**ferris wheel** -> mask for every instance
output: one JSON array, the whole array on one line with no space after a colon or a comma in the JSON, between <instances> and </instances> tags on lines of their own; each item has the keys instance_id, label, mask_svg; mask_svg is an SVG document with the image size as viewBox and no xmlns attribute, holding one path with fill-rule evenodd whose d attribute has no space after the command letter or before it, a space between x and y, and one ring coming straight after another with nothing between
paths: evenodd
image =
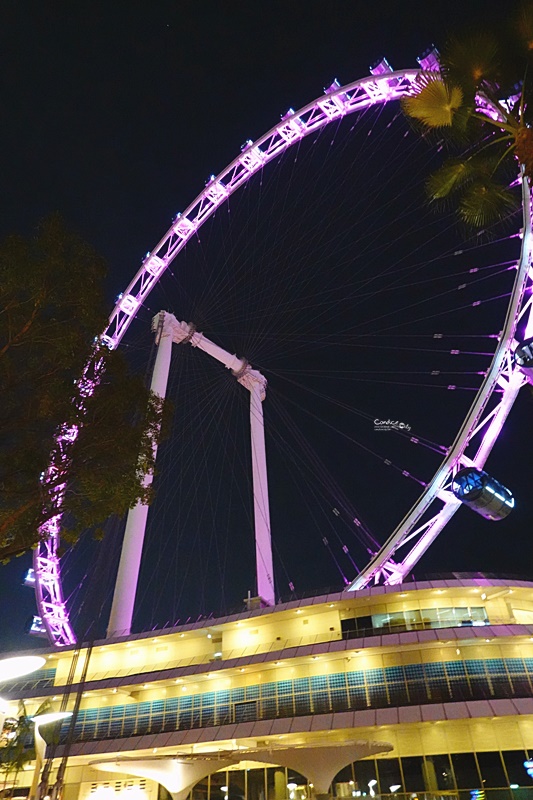
<instances>
[{"instance_id":1,"label":"ferris wheel","mask_svg":"<svg viewBox=\"0 0 533 800\"><path fill-rule=\"evenodd\" d=\"M350 590L362 589L372 583L396 584L403 581L461 505L467 505L488 519L502 519L511 512L514 502L511 492L483 469L521 387L530 379L533 368L533 325L531 289L531 212L529 187L525 178L519 179L522 196L523 227L518 259L505 269L514 275L504 298L505 311L495 335L497 340L472 401L464 412L451 445L440 449L438 466L430 479L418 480L418 497L382 546L369 546L370 561L346 587ZM111 349L118 347L133 323L139 316L150 294L161 282L175 260L188 244L198 239L200 231L233 196L262 174L269 163L278 161L288 152L297 151L303 142L337 126L352 115L357 122L367 109L382 110L415 90L421 72L439 69L435 56L432 52L419 60L420 69L394 71L385 60L371 70L371 75L344 86L334 82L321 96L298 111L290 109L275 126L257 140L246 142L237 157L217 176L212 176L205 187L183 213L177 215L169 230L145 258L141 267L118 299L100 343ZM34 570L38 609L51 642L59 647L75 643L75 637L63 591L59 553L61 488L57 497L58 514L42 528L40 543L34 553ZM56 444L44 482L67 467L70 447L77 437L77 429L65 426L57 433ZM100 378L101 365L97 352L78 383L80 409ZM375 420L376 426L385 421L398 426L403 436L416 445L419 441L394 420ZM481 106L491 111L485 99L477 98ZM245 369L245 362L241 359L235 374ZM189 342L195 333L189 329L184 336Z\"/></svg>"}]
</instances>

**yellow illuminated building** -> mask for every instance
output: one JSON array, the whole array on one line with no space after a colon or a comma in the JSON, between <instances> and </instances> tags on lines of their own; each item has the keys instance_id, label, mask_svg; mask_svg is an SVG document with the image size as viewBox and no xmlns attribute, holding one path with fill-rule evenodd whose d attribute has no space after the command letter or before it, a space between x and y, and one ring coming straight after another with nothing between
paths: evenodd
<instances>
[{"instance_id":1,"label":"yellow illuminated building","mask_svg":"<svg viewBox=\"0 0 533 800\"><path fill-rule=\"evenodd\" d=\"M68 649L48 653L46 669L0 688L14 717L21 698L31 713L48 697L54 710L75 710L69 744L69 719L62 723L58 744L49 744L48 755L54 757L51 782L64 756L68 755L64 793L65 800L158 799L169 795L179 800L192 792L192 800L300 800L313 794L346 797L396 795L400 798L436 798L522 800L533 795L533 781L523 765L533 751L533 583L479 577L371 588L299 601L164 630L95 643L92 648ZM31 770L18 774L12 795L26 797L31 780Z\"/></svg>"}]
</instances>

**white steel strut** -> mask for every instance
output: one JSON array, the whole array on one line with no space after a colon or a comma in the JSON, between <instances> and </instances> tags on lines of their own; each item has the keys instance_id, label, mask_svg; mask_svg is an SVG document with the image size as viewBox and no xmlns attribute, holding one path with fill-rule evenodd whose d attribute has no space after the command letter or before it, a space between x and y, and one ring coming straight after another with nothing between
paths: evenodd
<instances>
[{"instance_id":1,"label":"white steel strut","mask_svg":"<svg viewBox=\"0 0 533 800\"><path fill-rule=\"evenodd\" d=\"M128 512L124 536L107 633L108 638L120 635L128 635L131 631L132 618L140 568L143 545L149 505L139 502ZM151 380L151 391L163 400L166 395L171 358L173 340L171 327L166 322L165 317L157 316L156 333L157 353ZM152 473L145 473L143 483L146 488L154 481ZM154 443L154 459L157 452L157 445Z\"/></svg>"},{"instance_id":2,"label":"white steel strut","mask_svg":"<svg viewBox=\"0 0 533 800\"><path fill-rule=\"evenodd\" d=\"M229 353L195 330L193 326L177 320L172 314L162 311L152 320L152 328L156 332L158 348L151 386L151 390L161 398L165 397L170 365L172 344L188 343L202 350L221 363L234 374L238 382L250 391L250 418L256 559L257 594L266 605L275 605L275 600L265 444L262 402L265 398L267 381L260 372L251 368L247 361ZM149 505L138 503L128 514L108 629L108 637L130 634ZM149 473L145 478L145 487L151 484L153 476Z\"/></svg>"}]
</instances>

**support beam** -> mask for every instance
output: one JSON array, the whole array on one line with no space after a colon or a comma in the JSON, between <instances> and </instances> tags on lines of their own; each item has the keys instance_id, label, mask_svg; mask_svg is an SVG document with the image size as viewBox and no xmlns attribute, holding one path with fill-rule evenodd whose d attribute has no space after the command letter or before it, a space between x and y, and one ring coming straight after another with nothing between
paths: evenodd
<instances>
[{"instance_id":1,"label":"support beam","mask_svg":"<svg viewBox=\"0 0 533 800\"><path fill-rule=\"evenodd\" d=\"M148 505L139 502L128 513L124 537L107 633L108 638L130 634L141 560L148 510ZM165 398L169 372L173 339L172 317L162 312L154 318L152 325L156 332L158 349L151 382L151 391L161 398ZM150 473L144 476L144 486L149 486L154 478ZM154 457L158 447L154 446Z\"/></svg>"},{"instance_id":2,"label":"support beam","mask_svg":"<svg viewBox=\"0 0 533 800\"><path fill-rule=\"evenodd\" d=\"M158 348L150 390L164 400L166 393L173 343L191 343L224 365L250 393L250 414L256 556L257 594L268 605L275 605L275 596L268 493L266 456L262 402L265 398L267 381L261 373L251 368L247 361L229 353L196 331L193 326L177 320L171 313L161 311L152 321L152 329L156 332ZM148 512L148 505L139 502L128 514L107 634L108 638L130 634ZM144 479L144 485L149 487L154 476L147 474Z\"/></svg>"},{"instance_id":3,"label":"support beam","mask_svg":"<svg viewBox=\"0 0 533 800\"><path fill-rule=\"evenodd\" d=\"M250 419L254 508L254 518L256 557L257 592L259 599L267 605L275 605L275 591L271 537L264 423L262 404L266 396L267 380L260 372L252 368L245 359L238 358L235 354L231 354L195 330L193 326L179 321L167 314L173 321L175 342L189 342L192 346L202 350L230 370L241 384L250 392Z\"/></svg>"},{"instance_id":4,"label":"support beam","mask_svg":"<svg viewBox=\"0 0 533 800\"><path fill-rule=\"evenodd\" d=\"M245 373L237 380L250 391L250 424L254 505L257 589L258 596L268 605L275 605L275 588L274 584L270 518L264 425L262 402L265 398L267 381L260 373L247 367Z\"/></svg>"},{"instance_id":5,"label":"support beam","mask_svg":"<svg viewBox=\"0 0 533 800\"><path fill-rule=\"evenodd\" d=\"M197 782L206 776L243 760L287 767L305 775L313 786L314 797L328 797L329 788L336 774L349 763L377 754L389 752L394 748L391 743L380 741L355 740L347 743L333 743L329 745L307 746L290 745L283 747L260 748L250 747L243 750L226 751L218 757L216 753L187 756L164 756L91 762L90 767L100 771L128 774L155 780L166 788L175 800L184 800Z\"/></svg>"},{"instance_id":6,"label":"support beam","mask_svg":"<svg viewBox=\"0 0 533 800\"><path fill-rule=\"evenodd\" d=\"M201 758L189 759L177 757L163 757L159 758L131 759L129 758L113 761L93 762L89 765L94 769L105 772L122 773L153 780L165 787L174 800L186 800L191 790L199 781L208 776L235 763L235 759L213 758Z\"/></svg>"}]
</instances>

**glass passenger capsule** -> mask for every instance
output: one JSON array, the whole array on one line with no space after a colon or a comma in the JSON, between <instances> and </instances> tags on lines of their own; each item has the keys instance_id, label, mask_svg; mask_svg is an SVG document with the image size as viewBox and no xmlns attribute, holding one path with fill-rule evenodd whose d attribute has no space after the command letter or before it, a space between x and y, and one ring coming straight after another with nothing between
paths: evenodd
<instances>
[{"instance_id":1,"label":"glass passenger capsule","mask_svg":"<svg viewBox=\"0 0 533 800\"><path fill-rule=\"evenodd\" d=\"M530 383L533 383L533 338L530 338L518 344L514 352L513 357L515 363L527 377Z\"/></svg>"},{"instance_id":2,"label":"glass passenger capsule","mask_svg":"<svg viewBox=\"0 0 533 800\"><path fill-rule=\"evenodd\" d=\"M504 519L514 507L514 498L510 490L485 472L474 467L468 467L459 471L455 476L452 482L452 492L460 501L487 519L494 520Z\"/></svg>"}]
</instances>

